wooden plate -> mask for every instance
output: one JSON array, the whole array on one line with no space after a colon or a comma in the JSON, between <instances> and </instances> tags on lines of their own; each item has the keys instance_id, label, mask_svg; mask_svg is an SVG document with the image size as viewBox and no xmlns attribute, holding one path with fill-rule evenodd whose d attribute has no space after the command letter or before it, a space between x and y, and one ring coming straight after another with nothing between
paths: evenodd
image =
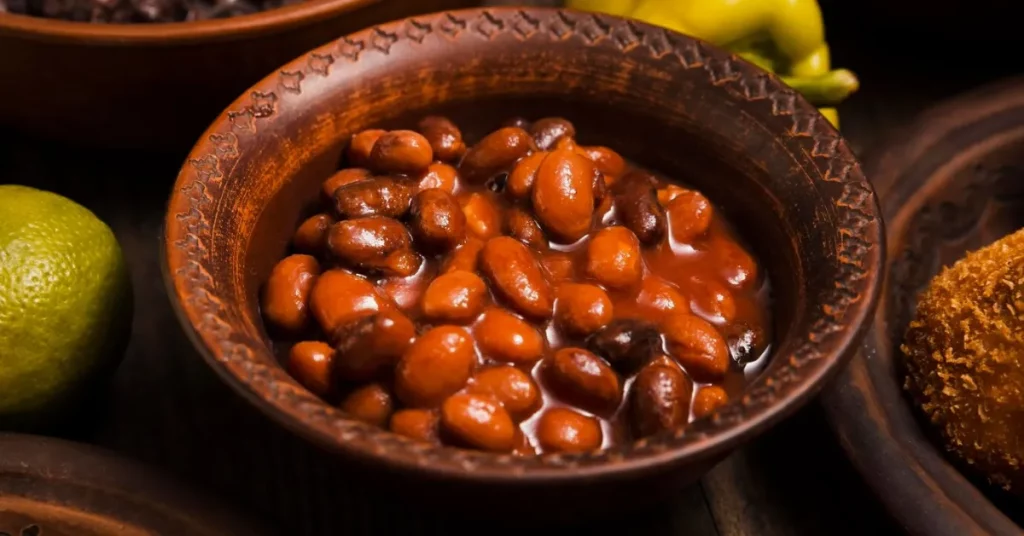
<instances>
[{"instance_id":1,"label":"wooden plate","mask_svg":"<svg viewBox=\"0 0 1024 536\"><path fill-rule=\"evenodd\" d=\"M842 446L893 515L913 534L933 536L983 534L1021 534L1021 528L992 502L1005 499L983 483L971 483L930 439L928 433L905 397L894 364L903 333L914 311L916 296L944 264L949 265L966 253L1024 226L1024 78L983 88L932 109L866 160L864 168L879 194L887 226L888 255L883 291L872 325L858 356L823 395L824 405Z\"/></svg>"},{"instance_id":2,"label":"wooden plate","mask_svg":"<svg viewBox=\"0 0 1024 536\"><path fill-rule=\"evenodd\" d=\"M210 500L187 490L144 467L120 458L109 452L65 441L28 435L0 434L0 536L135 536L178 535L210 536L266 534L265 530L246 523L215 507Z\"/></svg>"}]
</instances>

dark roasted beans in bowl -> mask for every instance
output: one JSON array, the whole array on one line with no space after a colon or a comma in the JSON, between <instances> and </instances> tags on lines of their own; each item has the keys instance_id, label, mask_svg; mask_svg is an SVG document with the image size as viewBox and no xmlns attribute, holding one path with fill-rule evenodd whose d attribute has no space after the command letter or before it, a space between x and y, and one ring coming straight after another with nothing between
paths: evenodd
<instances>
[{"instance_id":1,"label":"dark roasted beans in bowl","mask_svg":"<svg viewBox=\"0 0 1024 536\"><path fill-rule=\"evenodd\" d=\"M477 140L465 140L458 126L444 117L430 116L408 130L365 130L351 137L343 169L324 179L319 207L294 231L291 254L279 261L262 287L261 312L287 370L306 388L356 419L420 441L521 455L595 450L680 428L709 415L742 392L745 380L763 365L770 346L769 282L731 227L703 194L625 161L613 148L578 145L574 125L562 118L514 119Z\"/></svg>"}]
</instances>

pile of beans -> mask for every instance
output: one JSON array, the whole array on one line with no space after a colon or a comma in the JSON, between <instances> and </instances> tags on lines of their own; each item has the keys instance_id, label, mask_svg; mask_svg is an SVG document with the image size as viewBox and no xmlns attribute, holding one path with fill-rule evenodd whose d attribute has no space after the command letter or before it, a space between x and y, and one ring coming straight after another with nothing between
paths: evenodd
<instances>
[{"instance_id":1,"label":"pile of beans","mask_svg":"<svg viewBox=\"0 0 1024 536\"><path fill-rule=\"evenodd\" d=\"M295 3L302 0L0 0L0 14L7 12L16 14L81 22L110 23L161 23L191 21L231 17L264 11Z\"/></svg>"},{"instance_id":2,"label":"pile of beans","mask_svg":"<svg viewBox=\"0 0 1024 536\"><path fill-rule=\"evenodd\" d=\"M630 165L611 148L577 145L575 128L567 119L513 120L468 147L459 129L445 117L426 117L416 130L367 130L354 135L347 150L348 166L323 182L319 212L300 223L292 242L295 253L277 263L262 291L262 313L289 372L309 390L356 418L421 441L516 454L588 451L682 427L713 412L743 388L743 366L768 351L766 284L753 260L705 196Z\"/></svg>"}]
</instances>

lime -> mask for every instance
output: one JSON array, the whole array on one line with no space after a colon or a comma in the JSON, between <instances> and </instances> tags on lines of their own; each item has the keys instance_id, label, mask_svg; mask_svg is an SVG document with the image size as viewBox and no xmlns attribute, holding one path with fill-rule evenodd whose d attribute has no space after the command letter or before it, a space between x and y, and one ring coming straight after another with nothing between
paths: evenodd
<instances>
[{"instance_id":1,"label":"lime","mask_svg":"<svg viewBox=\"0 0 1024 536\"><path fill-rule=\"evenodd\" d=\"M119 363L131 323L131 287L122 252L112 231L89 210L59 195L23 186L0 185L0 422L21 422L48 416L87 391L92 380L111 370Z\"/></svg>"}]
</instances>

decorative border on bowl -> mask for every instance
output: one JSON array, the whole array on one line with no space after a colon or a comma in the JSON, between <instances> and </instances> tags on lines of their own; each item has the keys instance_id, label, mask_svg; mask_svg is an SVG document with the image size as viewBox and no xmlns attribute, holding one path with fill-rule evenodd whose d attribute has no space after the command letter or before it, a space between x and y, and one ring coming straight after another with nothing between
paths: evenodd
<instances>
[{"instance_id":1,"label":"decorative border on bowl","mask_svg":"<svg viewBox=\"0 0 1024 536\"><path fill-rule=\"evenodd\" d=\"M187 200L187 209L168 215L168 259L180 254L181 262L170 260L170 285L186 302L183 323L191 323L208 351L207 360L245 394L270 406L275 417L300 423L300 431L345 452L372 457L386 456L391 460L423 468L506 475L547 472L569 474L569 470L634 462L651 463L662 454L677 458L699 451L710 456L713 446L750 431L777 416L779 399L809 396L820 384L831 362L825 356L849 346L876 298L884 239L877 201L857 162L839 134L816 110L772 75L700 41L635 21L565 10L505 8L456 11L407 19L364 30L308 53L265 80L237 102L195 147L175 186ZM583 454L516 457L421 444L349 419L302 388L278 366L257 361L253 351L265 345L233 330L206 265L213 261L206 245L211 239L215 195L219 193L225 173L239 157L238 138L253 135L273 123L279 107L313 78L332 76L346 66L372 56L388 56L396 42L407 41L420 45L430 39L453 40L463 37L490 40L507 33L520 40L575 41L591 48L610 47L626 53L639 49L658 60L676 62L685 69L703 71L710 83L735 98L761 103L773 116L789 118L788 135L803 148L818 169L820 185L842 186L839 195L827 194L842 231L836 258L841 270L807 337L788 358L788 364L755 382L747 392L714 415L669 435L645 439L613 449Z\"/></svg>"}]
</instances>

